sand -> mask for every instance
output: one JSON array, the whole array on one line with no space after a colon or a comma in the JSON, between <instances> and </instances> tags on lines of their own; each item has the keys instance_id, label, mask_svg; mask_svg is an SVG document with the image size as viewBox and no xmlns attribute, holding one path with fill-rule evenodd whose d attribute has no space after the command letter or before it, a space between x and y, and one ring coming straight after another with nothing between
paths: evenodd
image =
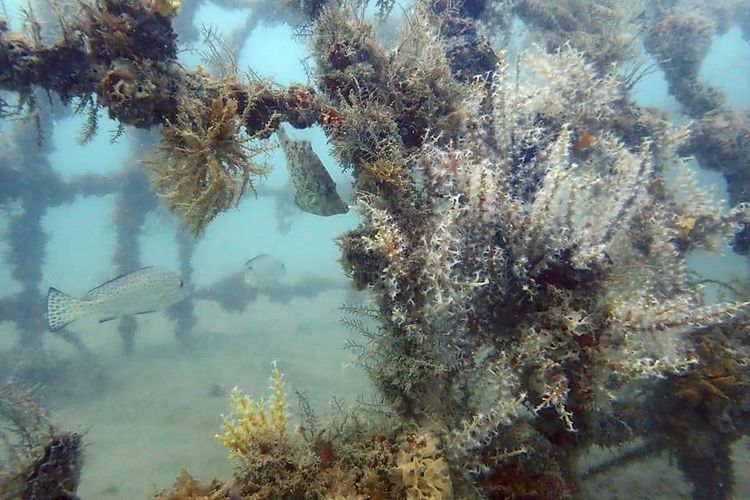
<instances>
[{"instance_id":1,"label":"sand","mask_svg":"<svg viewBox=\"0 0 750 500\"><path fill-rule=\"evenodd\" d=\"M81 499L126 500L148 499L158 489L169 487L183 467L202 480L230 478L234 466L215 434L221 431L221 414L229 412L228 393L236 385L253 398L268 397L271 362L277 360L283 373L288 397L286 403L294 425L298 405L293 391L303 391L320 414L325 415L333 395L353 406L360 395L369 398L372 389L362 370L353 364L352 355L344 349L345 340L357 336L339 323L339 305L351 299L351 292L343 288L307 298L296 298L287 303L272 302L263 294L241 314L230 314L209 301L196 301L197 328L187 349L174 338L174 322L161 313L140 317L134 353L125 356L115 323L100 325L93 319L79 319L74 328L86 344L103 377L98 390L90 390L93 363L74 363L49 392L65 395L47 399L55 423L63 429L85 432L85 466L79 491ZM690 499L690 486L665 453L583 482L584 498L633 499ZM750 478L743 473L750 465L747 439L735 444L736 498L750 498ZM45 339L46 347L60 356L81 359L66 343L51 335ZM583 467L609 458L613 450L593 450L582 462ZM86 382L76 386L76 378Z\"/></svg>"},{"instance_id":2,"label":"sand","mask_svg":"<svg viewBox=\"0 0 750 500\"><path fill-rule=\"evenodd\" d=\"M213 436L221 430L221 413L229 413L228 392L236 385L252 397L268 397L271 362L277 359L284 376L288 396L287 407L293 416L298 409L294 391L304 391L320 413L325 413L331 397L336 395L354 406L358 395L370 393L369 384L361 370L351 365L351 357L343 348L346 338L353 334L340 325L338 307L346 297L344 291L322 293L309 299L295 299L285 304L270 302L262 296L242 314L228 314L209 302L200 302L195 310L199 321L191 347L183 348L173 337L174 324L160 313L139 321L135 353L123 356L115 328L84 319L76 328L110 378L104 389L93 397L83 394L53 402L54 420L63 428L86 431L85 467L79 492L82 499L145 499L158 488L168 487L183 467L200 479L231 477L232 464L223 445Z\"/></svg>"}]
</instances>

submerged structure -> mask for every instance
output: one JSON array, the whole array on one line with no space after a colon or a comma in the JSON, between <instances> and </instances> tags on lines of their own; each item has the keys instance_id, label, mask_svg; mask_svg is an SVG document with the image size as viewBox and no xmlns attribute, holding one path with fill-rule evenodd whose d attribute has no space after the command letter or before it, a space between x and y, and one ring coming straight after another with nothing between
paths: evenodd
<instances>
[{"instance_id":1,"label":"submerged structure","mask_svg":"<svg viewBox=\"0 0 750 500\"><path fill-rule=\"evenodd\" d=\"M156 153L146 166L153 187L196 235L240 198L266 170L256 158L273 146L267 141L284 121L297 128L321 124L340 163L354 174L361 224L340 237L341 265L355 287L370 292L371 306L347 306L345 319L362 337L351 346L383 400L381 420L343 411L333 424L322 424L301 397L303 418L298 431L288 426L281 373L274 367L272 400L266 404L234 391L222 439L238 466L232 481L202 484L186 474L156 498L575 498L583 495L585 478L667 449L692 485L694 498L731 498L734 481L730 446L749 431L747 295L713 305L690 280L685 257L695 248L714 249L730 239L738 251L747 252L747 118L725 106L720 92L699 81L696 71L715 29L736 18L747 31L750 9L740 1L718 7L693 0L620 8L619 2L419 1L405 14L403 34L389 48L380 43L360 1L282 2L309 40L315 61L314 86L294 85L284 88L259 80L243 83L231 68L220 78L179 66L172 20L179 3L103 0L60 17L61 39L46 43L32 17L28 33L13 33L0 18L0 88L16 92L29 104L33 84L59 95L62 100L85 99L125 125L163 128ZM634 61L641 43L664 70L673 94L695 122L676 128L663 112L638 106L629 94L645 67L619 72L612 64ZM693 181L682 156L693 153L703 166L725 172L734 208L723 212ZM500 49L516 18L543 44L510 57ZM593 447L631 448L614 460L582 473L578 459ZM387 16L394 2L378 1L380 16ZM190 240L184 238L180 254L189 264Z\"/></svg>"},{"instance_id":2,"label":"submerged structure","mask_svg":"<svg viewBox=\"0 0 750 500\"><path fill-rule=\"evenodd\" d=\"M83 443L81 434L73 432L63 432L53 426L48 416L27 390L23 389L17 382L4 384L0 389L0 422L2 426L0 433L0 500L56 498L62 500L73 500L80 481L80 476L83 465L82 452Z\"/></svg>"}]
</instances>

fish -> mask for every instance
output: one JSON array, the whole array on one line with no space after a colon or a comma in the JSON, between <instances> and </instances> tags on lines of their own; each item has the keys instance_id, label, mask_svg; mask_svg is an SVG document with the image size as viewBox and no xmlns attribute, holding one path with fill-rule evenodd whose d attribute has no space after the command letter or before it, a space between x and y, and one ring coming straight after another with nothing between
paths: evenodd
<instances>
[{"instance_id":1,"label":"fish","mask_svg":"<svg viewBox=\"0 0 750 500\"><path fill-rule=\"evenodd\" d=\"M280 260L267 254L259 254L259 255L247 261L244 266L243 280L248 287L255 289L262 289L276 284L286 271L284 263Z\"/></svg>"},{"instance_id":2,"label":"fish","mask_svg":"<svg viewBox=\"0 0 750 500\"><path fill-rule=\"evenodd\" d=\"M48 330L55 332L81 317L93 315L101 316L100 323L106 322L122 316L144 314L164 309L187 298L191 293L179 275L167 269L152 266L148 266L112 279L90 290L80 298L73 297L53 287L48 288L47 299L47 314Z\"/></svg>"},{"instance_id":3,"label":"fish","mask_svg":"<svg viewBox=\"0 0 750 500\"><path fill-rule=\"evenodd\" d=\"M286 271L285 264L280 260L267 254L260 254L245 262L242 268L235 270L206 287L196 291L194 298L210 300L216 302L227 311L243 312L250 301L257 297L258 292L272 289L284 275Z\"/></svg>"},{"instance_id":4,"label":"fish","mask_svg":"<svg viewBox=\"0 0 750 500\"><path fill-rule=\"evenodd\" d=\"M287 161L287 166L294 195L295 204L304 211L318 216L330 216L349 212L349 207L340 197L336 190L336 185L320 159L314 151L309 141L291 139L281 126L276 133Z\"/></svg>"}]
</instances>

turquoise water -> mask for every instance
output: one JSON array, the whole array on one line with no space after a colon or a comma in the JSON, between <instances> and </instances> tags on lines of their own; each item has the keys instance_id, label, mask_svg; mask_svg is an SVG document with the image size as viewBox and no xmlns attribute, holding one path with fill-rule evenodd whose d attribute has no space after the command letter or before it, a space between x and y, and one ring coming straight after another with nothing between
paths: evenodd
<instances>
[{"instance_id":1,"label":"turquoise water","mask_svg":"<svg viewBox=\"0 0 750 500\"><path fill-rule=\"evenodd\" d=\"M168 487L184 466L201 478L229 477L233 468L225 449L213 436L221 430L221 413L229 413L228 392L236 385L249 394L265 395L272 360L278 360L290 392L288 407L297 407L290 390L306 391L314 405L323 413L334 394L353 404L358 395L369 394L369 383L342 348L350 332L340 325L338 307L354 296L338 264L338 250L332 239L358 223L354 212L325 219L299 211L293 204L283 153L278 149L267 159L272 172L257 184L258 196L247 195L236 208L218 217L195 243L191 262L194 288L202 288L239 269L252 257L264 253L282 260L287 271L279 285L291 291L292 299L284 302L261 293L242 314L228 312L209 301L196 301L196 324L188 349L175 340L175 324L162 313L139 317L133 355L125 356L116 320L100 325L95 318L83 318L70 326L88 348L96 366L86 361L67 342L50 333L44 335L42 349L71 362L51 385L46 403L59 427L86 432L85 467L78 495L85 499L145 499L157 488ZM53 286L76 296L119 273L113 259L117 240L112 226L116 208L115 194L98 197L78 197L71 203L49 209L41 222L48 239L43 267L42 287ZM49 132L49 163L65 182L85 174L115 173L147 154L130 130L113 145L108 134L118 126L99 111L99 134L85 147L77 143L83 120L77 116L59 118ZM307 80L298 60L305 55L305 43L292 38L289 27L260 25L244 43L237 64L283 83ZM141 264L180 269L176 237L180 222L162 206L148 215L138 239ZM289 132L293 138L308 139L329 170L345 200L351 197L351 176L336 166L320 128ZM237 13L209 4L200 8L194 25L210 24L227 34L240 18ZM12 323L0 321L0 350L11 349L21 334ZM0 297L22 290L6 264L0 267ZM308 288L322 282L322 292L294 298L295 288ZM279 233L279 205L288 212L286 233ZM277 52L273 57L257 57L258 50L271 44ZM180 55L186 65L196 64L195 55L185 52ZM4 230L9 212L0 212L0 228ZM101 371L106 374L107 382L92 381ZM2 238L0 252L7 253L7 241ZM14 126L4 122L2 131Z\"/></svg>"},{"instance_id":2,"label":"turquoise water","mask_svg":"<svg viewBox=\"0 0 750 500\"><path fill-rule=\"evenodd\" d=\"M175 338L175 322L162 312L138 318L133 354L125 355L116 320L100 325L95 318L84 318L70 326L90 352L84 356L62 338L46 332L39 348L66 362L44 392L54 421L63 428L86 431L85 467L79 492L82 499L144 499L157 488L168 487L183 466L202 479L230 477L232 464L214 434L220 431L222 413L228 413L227 395L234 385L251 395L266 395L271 362L277 359L289 389L304 391L324 414L333 395L353 404L359 396L369 397L372 388L343 345L353 334L339 323L341 303L366 298L352 290L338 263L339 251L333 239L359 223L356 212L324 218L305 213L294 207L283 153L278 149L267 159L272 172L257 184L258 196L246 195L237 207L218 217L195 242L190 263L193 271L192 286L199 290L229 274L238 272L247 260L261 253L282 260L287 271L278 285L290 293L288 301L261 291L242 313L230 313L209 300L195 300L196 323L187 347ZM112 225L116 212L116 195L82 198L48 209L41 222L47 237L40 290L53 286L76 296L119 273L114 260L117 241ZM65 182L86 174L115 174L148 154L141 145L142 137L129 130L113 145L108 134L118 126L100 111L98 135L85 147L76 143L84 120L77 116L60 117L48 131L46 160ZM241 45L236 64L284 85L308 81L301 60L309 54L304 40L296 38L288 25L260 23ZM725 91L733 107L748 106L747 80L750 48L735 28L716 38L701 70L701 77ZM613 492L608 498L688 498L688 488L664 455L597 483L597 487ZM177 238L181 223L162 206L150 212L137 238L141 264L180 269ZM688 262L704 276L719 280L748 279L748 259L727 252L719 257L697 251ZM353 178L337 165L321 128L302 130L289 130L293 138L310 140L332 176L342 197L351 203ZM230 10L208 2L199 7L192 26L212 25L228 37L252 14L249 8ZM663 75L657 70L639 82L634 95L640 104L662 108L680 122L677 103L669 96ZM701 185L714 186L717 200L726 199L726 186L720 173L704 171L693 164ZM23 334L14 324L0 317L0 350L11 350ZM23 290L10 265L0 265L0 298ZM737 446L736 471L746 470L749 461L744 443ZM20 209L11 204L0 211L0 232ZM180 59L188 68L199 63L194 53L181 52ZM736 491L750 495L746 477L740 475ZM8 255L10 245L5 237L0 242L0 255ZM319 283L322 291L312 294L301 292ZM0 124L0 135L16 125L8 122ZM12 1L5 4L11 13L19 8Z\"/></svg>"}]
</instances>

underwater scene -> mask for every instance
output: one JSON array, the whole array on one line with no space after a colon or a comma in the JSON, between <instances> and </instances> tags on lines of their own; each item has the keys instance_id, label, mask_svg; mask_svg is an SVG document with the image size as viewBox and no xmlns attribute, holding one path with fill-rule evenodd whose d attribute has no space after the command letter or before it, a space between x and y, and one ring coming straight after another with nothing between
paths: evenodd
<instances>
[{"instance_id":1,"label":"underwater scene","mask_svg":"<svg viewBox=\"0 0 750 500\"><path fill-rule=\"evenodd\" d=\"M0 500L497 499L750 499L750 0L1 0L0 19Z\"/></svg>"}]
</instances>

